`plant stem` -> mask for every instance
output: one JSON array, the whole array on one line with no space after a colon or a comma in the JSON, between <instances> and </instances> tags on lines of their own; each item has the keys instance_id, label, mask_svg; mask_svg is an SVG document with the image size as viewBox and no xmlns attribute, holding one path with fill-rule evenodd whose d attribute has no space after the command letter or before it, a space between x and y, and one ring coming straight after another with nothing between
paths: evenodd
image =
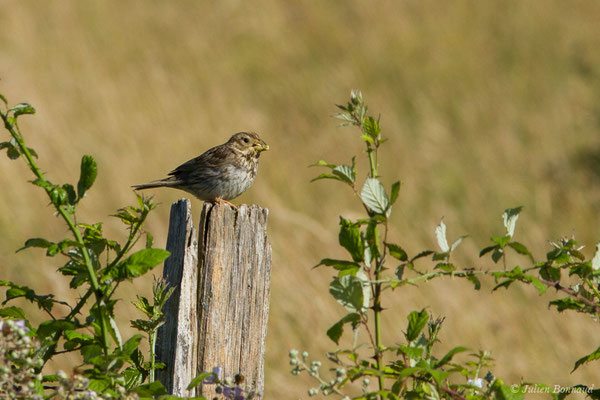
<instances>
[{"instance_id":1,"label":"plant stem","mask_svg":"<svg viewBox=\"0 0 600 400\"><path fill-rule=\"evenodd\" d=\"M150 364L149 383L153 383L155 379L155 349L157 334L157 329L153 329L149 334L150 356Z\"/></svg>"},{"instance_id":2,"label":"plant stem","mask_svg":"<svg viewBox=\"0 0 600 400\"><path fill-rule=\"evenodd\" d=\"M81 247L85 265L89 276L92 287L96 296L96 300L99 306L104 305L103 295L100 289L92 263L80 232L77 228L74 222L65 209L58 203L52 202L58 212L67 224L77 242ZM36 177L44 183L50 185L35 162L31 153L25 145L24 140L20 132L16 121L13 123L8 120L8 116L4 112L0 111L0 116L4 122L5 126L17 143L21 152L24 156L28 165ZM107 353L110 342L106 318L102 315L100 319L103 341L104 352ZM50 198L50 193L47 189L46 191Z\"/></svg>"}]
</instances>

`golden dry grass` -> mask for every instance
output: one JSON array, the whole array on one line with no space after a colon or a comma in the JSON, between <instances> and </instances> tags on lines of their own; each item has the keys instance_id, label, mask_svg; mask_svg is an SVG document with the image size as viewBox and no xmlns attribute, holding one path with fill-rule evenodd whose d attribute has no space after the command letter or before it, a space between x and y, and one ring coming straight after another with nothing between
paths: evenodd
<instances>
[{"instance_id":1,"label":"golden dry grass","mask_svg":"<svg viewBox=\"0 0 600 400\"><path fill-rule=\"evenodd\" d=\"M372 111L381 114L384 133L390 139L380 155L386 184L400 177L404 183L393 219L392 237L411 253L434 246L433 228L444 215L450 237L471 234L459 251L462 265L492 266L476 256L491 234L502 234L500 215L506 207L525 205L516 236L542 258L550 240L574 232L590 255L599 236L600 73L600 3L592 0L483 2L474 0L370 2L350 1L243 2L79 1L0 1L0 89L11 102L28 101L38 109L36 116L21 119L28 144L40 152L40 164L54 182L75 181L81 154L92 154L99 163L99 177L79 213L88 222L103 220L110 235L125 234L117 222L106 217L116 209L135 200L128 186L160 177L167 171L241 130L256 130L273 149L263 156L257 182L239 201L258 204L271 210L269 225L274 261L266 377L268 398L297 398L304 395L309 383L288 373L288 348L306 349L319 359L332 346L324 331L344 313L327 292L330 271L310 269L322 257L344 255L337 247L337 215L358 216L361 208L345 188L322 182L308 184L317 171L305 167L321 158L342 163L363 151L354 131L335 128L333 103L345 102L351 88L361 88ZM598 347L598 324L575 313L560 315L546 306L553 293L538 297L532 287L517 287L491 294L488 283L478 294L461 281L450 279L393 292L385 320L388 343L399 340L408 310L426 307L435 315L447 316L441 348L463 345L490 350L498 363L494 371L510 383L525 379L563 385L597 383L597 365L591 364L569 375L574 360ZM58 240L67 230L52 216L42 192L25 182L30 176L22 163L13 162L0 156L0 261L2 277L60 296L75 297L55 271L61 261L45 258L36 250L14 254L26 239L35 235ZM156 190L155 199L163 204L146 226L164 244L170 205L184 193ZM123 299L135 292L149 294L150 277L122 290ZM124 300L118 309L123 326L137 314Z\"/></svg>"}]
</instances>

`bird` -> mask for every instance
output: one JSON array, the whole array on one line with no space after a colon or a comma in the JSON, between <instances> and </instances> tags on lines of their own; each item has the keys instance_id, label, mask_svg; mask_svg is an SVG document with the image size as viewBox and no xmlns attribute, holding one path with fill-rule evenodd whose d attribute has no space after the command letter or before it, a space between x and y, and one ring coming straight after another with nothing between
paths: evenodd
<instances>
[{"instance_id":1,"label":"bird","mask_svg":"<svg viewBox=\"0 0 600 400\"><path fill-rule=\"evenodd\" d=\"M188 161L168 173L168 177L143 184L133 185L132 189L139 190L162 187L168 187L183 190L202 200L217 203L223 202L237 208L234 204L228 201L235 199L250 188L257 174L259 158L262 152L268 150L269 146L255 132L240 132L235 134L225 143L210 149L199 156Z\"/></svg>"}]
</instances>

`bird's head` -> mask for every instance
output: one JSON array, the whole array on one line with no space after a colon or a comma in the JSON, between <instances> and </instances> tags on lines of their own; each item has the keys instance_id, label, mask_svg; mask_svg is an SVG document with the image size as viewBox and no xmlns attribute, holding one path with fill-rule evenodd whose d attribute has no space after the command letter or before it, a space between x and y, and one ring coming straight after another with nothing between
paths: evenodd
<instances>
[{"instance_id":1,"label":"bird's head","mask_svg":"<svg viewBox=\"0 0 600 400\"><path fill-rule=\"evenodd\" d=\"M252 132L242 132L234 134L229 140L228 143L229 144L246 155L255 155L257 158L260 154L260 153L269 149L269 147L256 133Z\"/></svg>"}]
</instances>

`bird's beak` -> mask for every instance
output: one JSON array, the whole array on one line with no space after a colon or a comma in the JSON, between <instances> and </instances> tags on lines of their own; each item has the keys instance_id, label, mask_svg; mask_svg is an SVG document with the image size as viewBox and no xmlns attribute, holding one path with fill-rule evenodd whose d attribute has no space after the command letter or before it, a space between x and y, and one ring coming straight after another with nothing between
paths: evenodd
<instances>
[{"instance_id":1,"label":"bird's beak","mask_svg":"<svg viewBox=\"0 0 600 400\"><path fill-rule=\"evenodd\" d=\"M256 151L259 152L265 151L269 150L269 146L264 142L260 142L262 143L258 143L253 146Z\"/></svg>"}]
</instances>

